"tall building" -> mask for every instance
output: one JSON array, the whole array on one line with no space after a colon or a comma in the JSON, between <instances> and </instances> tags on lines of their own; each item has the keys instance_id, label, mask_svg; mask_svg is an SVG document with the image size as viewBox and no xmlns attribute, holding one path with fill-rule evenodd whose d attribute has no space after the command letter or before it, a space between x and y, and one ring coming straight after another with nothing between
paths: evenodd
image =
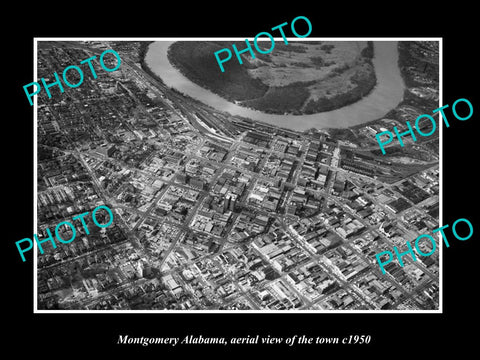
<instances>
[{"instance_id":1,"label":"tall building","mask_svg":"<svg viewBox=\"0 0 480 360\"><path fill-rule=\"evenodd\" d=\"M237 196L233 194L230 195L230 200L228 208L230 211L234 211L236 203Z\"/></svg>"},{"instance_id":2,"label":"tall building","mask_svg":"<svg viewBox=\"0 0 480 360\"><path fill-rule=\"evenodd\" d=\"M97 147L95 151L100 154L105 156L110 157L114 153L116 149L114 145L106 144L102 144L101 146Z\"/></svg>"},{"instance_id":3,"label":"tall building","mask_svg":"<svg viewBox=\"0 0 480 360\"><path fill-rule=\"evenodd\" d=\"M228 193L224 199L223 208L223 213L227 212L229 210L231 201L231 197Z\"/></svg>"}]
</instances>

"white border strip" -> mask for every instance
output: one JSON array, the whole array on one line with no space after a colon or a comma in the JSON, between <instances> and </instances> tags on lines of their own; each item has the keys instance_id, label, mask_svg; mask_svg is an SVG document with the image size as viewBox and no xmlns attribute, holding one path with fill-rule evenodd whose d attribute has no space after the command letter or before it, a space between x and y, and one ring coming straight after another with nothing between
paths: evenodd
<instances>
[{"instance_id":1,"label":"white border strip","mask_svg":"<svg viewBox=\"0 0 480 360\"><path fill-rule=\"evenodd\" d=\"M37 220L38 218L37 210L38 202L38 196L37 171L38 163L37 165L38 151L38 107L37 96L33 98L34 104L34 144L33 148L34 164L33 172L34 176L34 210L33 212L34 216L33 223L34 225L33 230L33 234L37 234L38 228ZM34 297L33 301L34 307L34 312L39 311L37 302L38 298L37 293L37 286L38 282L37 275L37 264L38 248L35 246L33 246L33 250L34 254L33 258L34 284ZM34 39L34 79L38 79L37 67L38 63L37 41L38 40Z\"/></svg>"},{"instance_id":2,"label":"white border strip","mask_svg":"<svg viewBox=\"0 0 480 360\"><path fill-rule=\"evenodd\" d=\"M442 163L443 157L443 122L442 120L439 132L439 201L439 226L442 228L443 224L443 161ZM442 240L439 234L439 241L438 245L439 249L439 285L440 289L439 294L439 309L440 313L443 313L443 251ZM439 38L439 104L442 108L444 99L443 98L443 38ZM440 123L440 114L437 121Z\"/></svg>"},{"instance_id":3,"label":"white border strip","mask_svg":"<svg viewBox=\"0 0 480 360\"><path fill-rule=\"evenodd\" d=\"M346 314L410 314L439 314L443 313L443 246L440 246L439 259L440 266L439 275L439 309L435 310L39 310L37 300L37 262L38 250L34 255L34 305L33 314L55 314L66 313L71 314L82 313L96 314L119 313L149 314L156 313L179 314L273 314ZM209 38L201 37L167 37L163 38L151 37L134 37L130 38L100 37L34 37L34 81L38 78L37 71L38 58L37 53L37 41L44 41L227 41L246 40L253 41L254 38L230 37L213 37ZM315 37L297 38L286 38L290 41L439 41L439 98L440 106L443 106L443 37L370 37L366 38L358 37L344 37L322 38ZM37 120L37 96L34 100L34 188L34 234L37 230ZM440 208L439 219L439 225L443 227L443 167L442 163L443 155L443 125L440 129L439 167L440 171L440 197L439 204ZM276 36L275 40L283 40Z\"/></svg>"}]
</instances>

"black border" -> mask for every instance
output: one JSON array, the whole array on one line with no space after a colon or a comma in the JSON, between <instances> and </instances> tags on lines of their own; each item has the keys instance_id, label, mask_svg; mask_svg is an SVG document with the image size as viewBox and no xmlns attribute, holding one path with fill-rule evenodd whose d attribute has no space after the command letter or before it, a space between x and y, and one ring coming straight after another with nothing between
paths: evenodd
<instances>
[{"instance_id":1,"label":"black border","mask_svg":"<svg viewBox=\"0 0 480 360\"><path fill-rule=\"evenodd\" d=\"M479 79L476 53L474 8L457 3L447 10L403 3L384 3L380 9L372 9L370 4L336 4L328 6L322 3L281 6L279 10L260 11L257 6L244 3L199 4L198 10L185 3L178 10L159 3L156 7L112 4L103 9L97 5L85 4L70 10L50 4L42 9L14 12L18 26L2 25L4 36L3 70L7 79L4 89L4 120L3 147L4 183L7 197L3 204L8 211L4 214L4 258L7 264L4 274L7 282L3 290L4 311L10 320L3 325L9 328L6 344L13 349L33 348L37 357L65 356L72 353L89 356L150 353L163 356L189 351L196 355L218 352L254 354L260 350L291 355L307 352L314 356L345 353L387 356L398 352L407 356L419 353L433 355L454 346L464 353L474 345L474 334L467 326L475 313L476 263L480 230L475 204L478 197L475 184L477 115L480 110L478 91L474 92L475 80ZM465 242L453 240L449 249L444 248L443 269L443 314L102 314L33 314L33 260L31 256L22 264L13 242L33 234L33 109L26 101L22 86L33 80L33 38L54 36L69 37L96 36L103 37L252 36L300 15L308 17L313 25L312 37L443 37L443 104L452 104L457 98L467 98L473 103L474 116L466 122L452 121L451 127L443 130L443 224L452 224L456 219L464 217L472 221L475 231L473 237ZM367 346L235 346L194 346L182 347L117 345L118 334L134 336L184 336L190 334L208 336L231 336L262 335L283 336L300 335L333 337L354 334L372 335L372 342Z\"/></svg>"}]
</instances>

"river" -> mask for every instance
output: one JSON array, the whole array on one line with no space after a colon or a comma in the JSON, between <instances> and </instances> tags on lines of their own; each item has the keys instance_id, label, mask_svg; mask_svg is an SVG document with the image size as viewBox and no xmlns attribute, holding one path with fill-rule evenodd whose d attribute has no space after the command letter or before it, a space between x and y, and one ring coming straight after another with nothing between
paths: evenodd
<instances>
[{"instance_id":1,"label":"river","mask_svg":"<svg viewBox=\"0 0 480 360\"><path fill-rule=\"evenodd\" d=\"M187 78L169 62L167 55L168 48L174 41L156 41L149 45L145 60L147 64L154 73L160 77L167 86L174 88L218 110L241 116L286 128L301 131L313 128L344 128L364 123L381 117L394 108L402 101L405 86L398 67L398 56L397 41L374 41L374 54L373 62L377 79L377 85L368 95L357 102L335 110L316 114L304 115L281 115L269 114L256 110L246 108L231 102L194 83Z\"/></svg>"}]
</instances>

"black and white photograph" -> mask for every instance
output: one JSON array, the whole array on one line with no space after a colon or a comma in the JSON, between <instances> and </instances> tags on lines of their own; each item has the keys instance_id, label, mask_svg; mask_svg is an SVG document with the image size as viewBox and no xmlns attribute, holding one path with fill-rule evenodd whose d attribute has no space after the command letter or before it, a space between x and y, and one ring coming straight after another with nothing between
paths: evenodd
<instances>
[{"instance_id":1,"label":"black and white photograph","mask_svg":"<svg viewBox=\"0 0 480 360\"><path fill-rule=\"evenodd\" d=\"M247 41L205 41L37 40L37 77L52 87L37 94L37 199L38 239L48 238L47 227L61 239L73 239L54 248L49 241L37 248L37 310L44 310L309 311L438 310L441 268L436 244L428 239L414 243L419 236L438 228L440 202L439 131L435 131L437 120L416 122L416 118L439 107L440 40L288 40L288 45L281 39L254 42L263 53L274 47L270 54L255 53L255 48L226 64L222 74L213 53L222 49L247 47ZM88 214L101 204L112 210L112 225L100 229ZM53 83L55 70L90 59L96 78L86 64L63 71L64 93ZM381 251L407 250L406 241L421 252L390 259L375 258ZM403 135L385 145L374 136L395 128ZM419 128L408 134L407 121Z\"/></svg>"}]
</instances>

